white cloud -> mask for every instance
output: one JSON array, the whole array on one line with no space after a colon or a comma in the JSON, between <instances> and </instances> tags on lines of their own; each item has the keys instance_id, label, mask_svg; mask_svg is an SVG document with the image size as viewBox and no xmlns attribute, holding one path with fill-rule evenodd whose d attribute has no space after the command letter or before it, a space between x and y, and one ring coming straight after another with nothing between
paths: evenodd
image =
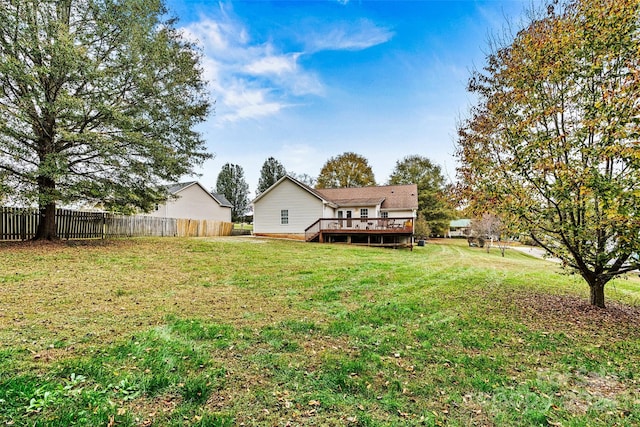
<instances>
[{"instance_id":1,"label":"white cloud","mask_svg":"<svg viewBox=\"0 0 640 427\"><path fill-rule=\"evenodd\" d=\"M291 73L295 72L297 68L297 59L300 54L289 54L291 55L267 56L257 59L243 68L245 71L251 74L260 75L267 75L272 74L279 75Z\"/></svg>"},{"instance_id":2,"label":"white cloud","mask_svg":"<svg viewBox=\"0 0 640 427\"><path fill-rule=\"evenodd\" d=\"M203 76L209 83L214 89L216 85L216 82L220 80L220 76L222 72L222 64L217 61L213 58L209 57L205 57L200 61L204 71Z\"/></svg>"},{"instance_id":3,"label":"white cloud","mask_svg":"<svg viewBox=\"0 0 640 427\"><path fill-rule=\"evenodd\" d=\"M285 103L269 101L269 91L265 89L256 89L248 88L241 83L223 91L226 110L221 117L223 121L229 122L245 119L257 118L271 115L277 113L287 106Z\"/></svg>"},{"instance_id":4,"label":"white cloud","mask_svg":"<svg viewBox=\"0 0 640 427\"><path fill-rule=\"evenodd\" d=\"M320 80L315 73L301 69L298 63L299 53L290 53L292 54L274 55L260 57L243 67L242 71L252 77L259 77L267 80L274 86L295 96L314 95L324 95L324 87Z\"/></svg>"},{"instance_id":5,"label":"white cloud","mask_svg":"<svg viewBox=\"0 0 640 427\"><path fill-rule=\"evenodd\" d=\"M216 99L216 124L221 126L228 122L263 117L276 114L294 103L289 98L310 95L322 95L323 85L315 74L306 70L299 65L300 52L279 52L272 43L258 43L251 40L244 25L221 8L221 13L215 17L202 17L199 21L191 23L182 29L184 36L200 45L205 55L202 62L205 77L208 81Z\"/></svg>"},{"instance_id":6,"label":"white cloud","mask_svg":"<svg viewBox=\"0 0 640 427\"><path fill-rule=\"evenodd\" d=\"M184 36L201 46L204 56L202 63L204 73L216 100L216 126L222 126L226 123L278 114L286 108L303 103L299 98L307 96L324 96L325 88L319 76L312 70L307 69L301 64L300 57L324 50L361 50L387 41L394 36L391 31L364 19L350 24L343 22L321 29L315 34L307 32L306 52L284 51L271 41L251 40L249 28L234 16L228 5L221 5L214 15L204 16L182 28Z\"/></svg>"},{"instance_id":7,"label":"white cloud","mask_svg":"<svg viewBox=\"0 0 640 427\"><path fill-rule=\"evenodd\" d=\"M205 46L206 50L222 51L228 48L227 33L232 32L232 29L226 28L219 23L209 19L204 19L204 20L190 24L190 25L182 29L182 33L187 39Z\"/></svg>"},{"instance_id":8,"label":"white cloud","mask_svg":"<svg viewBox=\"0 0 640 427\"><path fill-rule=\"evenodd\" d=\"M350 22L343 22L321 32L310 33L307 42L308 49L313 52L328 50L361 50L384 43L390 40L394 35L393 31L387 28L378 26L366 19L362 19L354 23Z\"/></svg>"}]
</instances>

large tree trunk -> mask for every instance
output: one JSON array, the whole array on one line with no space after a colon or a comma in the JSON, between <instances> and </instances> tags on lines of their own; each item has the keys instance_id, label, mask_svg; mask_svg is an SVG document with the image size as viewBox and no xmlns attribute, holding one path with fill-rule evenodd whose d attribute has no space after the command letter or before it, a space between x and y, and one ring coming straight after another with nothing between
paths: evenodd
<instances>
[{"instance_id":1,"label":"large tree trunk","mask_svg":"<svg viewBox=\"0 0 640 427\"><path fill-rule=\"evenodd\" d=\"M585 269L585 271L581 271L581 274L588 284L590 288L590 304L597 307L601 308L605 308L605 300L604 289L606 284L610 279L603 275L600 275L593 272Z\"/></svg>"},{"instance_id":2,"label":"large tree trunk","mask_svg":"<svg viewBox=\"0 0 640 427\"><path fill-rule=\"evenodd\" d=\"M58 238L55 217L56 207L55 203L49 203L39 208L39 221L34 240L55 240Z\"/></svg>"},{"instance_id":3,"label":"large tree trunk","mask_svg":"<svg viewBox=\"0 0 640 427\"><path fill-rule=\"evenodd\" d=\"M44 177L38 178L38 184L41 201L39 207L39 221L34 240L58 240L55 215L56 211L56 204L52 197L55 190L55 183L52 179Z\"/></svg>"},{"instance_id":4,"label":"large tree trunk","mask_svg":"<svg viewBox=\"0 0 640 427\"><path fill-rule=\"evenodd\" d=\"M593 284L590 283L590 302L592 306L596 306L600 308L605 308L604 284L600 282L597 282Z\"/></svg>"}]
</instances>

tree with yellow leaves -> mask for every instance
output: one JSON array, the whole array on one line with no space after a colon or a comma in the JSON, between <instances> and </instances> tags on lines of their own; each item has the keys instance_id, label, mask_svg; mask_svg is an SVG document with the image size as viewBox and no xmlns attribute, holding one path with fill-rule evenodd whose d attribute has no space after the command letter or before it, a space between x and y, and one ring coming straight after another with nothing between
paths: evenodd
<instances>
[{"instance_id":1,"label":"tree with yellow leaves","mask_svg":"<svg viewBox=\"0 0 640 427\"><path fill-rule=\"evenodd\" d=\"M508 43L495 49L488 55L484 69L473 73L468 89L479 98L468 117L459 124L457 157L460 161L458 175L463 195L475 212L494 211L514 222L537 243L583 277L590 287L590 303L598 307L605 308L604 287L611 279L640 267L637 256L640 249L640 0L574 0L566 3L550 2Z\"/></svg>"}]
</instances>

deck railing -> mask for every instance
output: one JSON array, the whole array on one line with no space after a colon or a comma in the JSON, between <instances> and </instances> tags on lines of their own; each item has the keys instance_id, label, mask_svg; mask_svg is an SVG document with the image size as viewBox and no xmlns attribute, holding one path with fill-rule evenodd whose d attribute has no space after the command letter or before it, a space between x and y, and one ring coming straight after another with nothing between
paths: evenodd
<instances>
[{"instance_id":1,"label":"deck railing","mask_svg":"<svg viewBox=\"0 0 640 427\"><path fill-rule=\"evenodd\" d=\"M327 233L335 232L336 233L369 233L373 234L378 233L384 233L413 234L414 217L400 217L398 218L320 218L305 230L305 236L308 241L320 232Z\"/></svg>"},{"instance_id":2,"label":"deck railing","mask_svg":"<svg viewBox=\"0 0 640 427\"><path fill-rule=\"evenodd\" d=\"M320 227L322 219L319 219L306 229L305 230L305 240L308 241L313 240L316 235L321 231Z\"/></svg>"}]
</instances>

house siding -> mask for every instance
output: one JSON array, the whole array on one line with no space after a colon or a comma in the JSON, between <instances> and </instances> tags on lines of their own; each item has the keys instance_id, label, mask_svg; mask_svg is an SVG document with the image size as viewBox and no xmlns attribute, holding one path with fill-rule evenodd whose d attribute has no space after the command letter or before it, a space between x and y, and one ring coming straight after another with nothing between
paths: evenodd
<instances>
[{"instance_id":1,"label":"house siding","mask_svg":"<svg viewBox=\"0 0 640 427\"><path fill-rule=\"evenodd\" d=\"M177 199L169 199L166 204L161 204L156 211L149 213L150 216L158 217L191 219L202 220L213 220L218 221L231 222L231 208L220 206L200 185L194 184L176 193Z\"/></svg>"},{"instance_id":2,"label":"house siding","mask_svg":"<svg viewBox=\"0 0 640 427\"><path fill-rule=\"evenodd\" d=\"M416 211L412 210L388 210L388 217L391 218L402 218L411 217L415 218L416 216ZM383 209L381 209L379 215L380 217L382 212L386 211Z\"/></svg>"},{"instance_id":3,"label":"house siding","mask_svg":"<svg viewBox=\"0 0 640 427\"><path fill-rule=\"evenodd\" d=\"M342 217L346 218L346 211L352 211L352 218L356 219L361 217L361 209L367 209L368 213L367 218L374 218L378 216L378 211L377 206L373 205L366 206L342 206L335 210L335 214L327 217L338 217L338 212L342 211L344 216Z\"/></svg>"},{"instance_id":4,"label":"house siding","mask_svg":"<svg viewBox=\"0 0 640 427\"><path fill-rule=\"evenodd\" d=\"M305 229L311 225L325 214L329 213L323 206L323 202L316 197L289 180L284 180L277 186L271 189L269 195L254 202L254 234L263 235L267 234L278 235L289 235L293 237L299 236L304 238ZM280 223L281 215L281 210L288 210L288 224L284 225Z\"/></svg>"}]
</instances>

